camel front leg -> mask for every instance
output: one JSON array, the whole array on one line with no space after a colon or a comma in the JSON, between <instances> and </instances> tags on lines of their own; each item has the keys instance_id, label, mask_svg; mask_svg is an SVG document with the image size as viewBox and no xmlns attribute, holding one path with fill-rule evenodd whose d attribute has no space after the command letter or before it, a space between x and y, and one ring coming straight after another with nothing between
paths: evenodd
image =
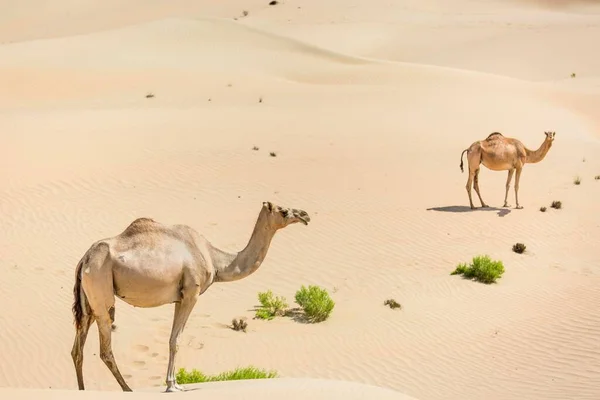
<instances>
[{"instance_id":1,"label":"camel front leg","mask_svg":"<svg viewBox=\"0 0 600 400\"><path fill-rule=\"evenodd\" d=\"M91 315L83 315L81 322L81 327L77 329L73 346L71 353L76 371L77 380L78 384L78 390L85 390L82 370L83 360L83 352L86 340L90 327L94 320Z\"/></svg>"},{"instance_id":2,"label":"camel front leg","mask_svg":"<svg viewBox=\"0 0 600 400\"><path fill-rule=\"evenodd\" d=\"M522 209L523 207L519 205L518 194L520 179L522 168L518 168L516 169L515 180L515 195L516 205L516 209Z\"/></svg>"},{"instance_id":3,"label":"camel front leg","mask_svg":"<svg viewBox=\"0 0 600 400\"><path fill-rule=\"evenodd\" d=\"M111 343L112 324L113 322L110 316L107 314L97 318L97 323L99 331L100 347L100 357L105 364L109 369L121 387L123 391L131 392L132 391L125 381L119 370L113 355Z\"/></svg>"},{"instance_id":4,"label":"camel front leg","mask_svg":"<svg viewBox=\"0 0 600 400\"><path fill-rule=\"evenodd\" d=\"M188 298L184 297L181 301L175 304L174 318L172 328L169 344L169 358L166 382L167 385L166 392L171 392L182 391L184 388L177 384L175 374L175 360L178 349L178 339L196 303L198 297L198 293L195 293Z\"/></svg>"},{"instance_id":5,"label":"camel front leg","mask_svg":"<svg viewBox=\"0 0 600 400\"><path fill-rule=\"evenodd\" d=\"M508 171L508 175L506 183L506 189L505 193L504 206L502 207L510 207L510 206L507 201L508 197L509 189L510 189L510 185L515 169L514 171L514 168Z\"/></svg>"},{"instance_id":6,"label":"camel front leg","mask_svg":"<svg viewBox=\"0 0 600 400\"><path fill-rule=\"evenodd\" d=\"M483 200L480 193L479 185L479 181L478 177L479 175L480 169L478 169L475 171L474 178L474 184L475 190L478 196L482 206L484 208L488 207L488 206Z\"/></svg>"}]
</instances>

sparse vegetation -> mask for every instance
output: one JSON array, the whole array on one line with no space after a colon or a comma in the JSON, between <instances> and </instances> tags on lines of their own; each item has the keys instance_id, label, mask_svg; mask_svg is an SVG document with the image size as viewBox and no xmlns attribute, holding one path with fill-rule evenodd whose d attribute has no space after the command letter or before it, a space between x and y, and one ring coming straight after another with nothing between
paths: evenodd
<instances>
[{"instance_id":1,"label":"sparse vegetation","mask_svg":"<svg viewBox=\"0 0 600 400\"><path fill-rule=\"evenodd\" d=\"M546 212L547 208L544 206L543 205L540 209L541 212Z\"/></svg>"},{"instance_id":2,"label":"sparse vegetation","mask_svg":"<svg viewBox=\"0 0 600 400\"><path fill-rule=\"evenodd\" d=\"M152 93L147 93L145 97L148 98L153 98L156 96Z\"/></svg>"},{"instance_id":3,"label":"sparse vegetation","mask_svg":"<svg viewBox=\"0 0 600 400\"><path fill-rule=\"evenodd\" d=\"M557 209L561 209L562 207L562 202L560 201L553 201L551 205L552 208Z\"/></svg>"},{"instance_id":4,"label":"sparse vegetation","mask_svg":"<svg viewBox=\"0 0 600 400\"><path fill-rule=\"evenodd\" d=\"M262 103L263 102L263 98L261 97L259 97L259 103Z\"/></svg>"},{"instance_id":5,"label":"sparse vegetation","mask_svg":"<svg viewBox=\"0 0 600 400\"><path fill-rule=\"evenodd\" d=\"M522 243L517 243L513 245L512 250L517 253L520 254L521 254L525 251L526 247L526 245Z\"/></svg>"},{"instance_id":6,"label":"sparse vegetation","mask_svg":"<svg viewBox=\"0 0 600 400\"><path fill-rule=\"evenodd\" d=\"M257 151L259 150L259 147L255 146L253 146L252 150Z\"/></svg>"},{"instance_id":7,"label":"sparse vegetation","mask_svg":"<svg viewBox=\"0 0 600 400\"><path fill-rule=\"evenodd\" d=\"M270 156L272 157L276 157L277 155L277 153L275 152L270 152Z\"/></svg>"},{"instance_id":8,"label":"sparse vegetation","mask_svg":"<svg viewBox=\"0 0 600 400\"><path fill-rule=\"evenodd\" d=\"M575 176L573 183L576 185L580 185L581 183L581 179L578 175L576 178Z\"/></svg>"},{"instance_id":9,"label":"sparse vegetation","mask_svg":"<svg viewBox=\"0 0 600 400\"><path fill-rule=\"evenodd\" d=\"M263 379L276 378L278 374L274 371L269 371L250 366L248 367L238 368L234 370L225 372L214 376L209 376L204 374L196 369L192 369L191 371L187 371L183 368L179 369L176 375L176 379L179 384L186 384L210 382L253 379Z\"/></svg>"},{"instance_id":10,"label":"sparse vegetation","mask_svg":"<svg viewBox=\"0 0 600 400\"><path fill-rule=\"evenodd\" d=\"M248 16L249 12L247 10L243 10L242 14L244 17Z\"/></svg>"},{"instance_id":11,"label":"sparse vegetation","mask_svg":"<svg viewBox=\"0 0 600 400\"><path fill-rule=\"evenodd\" d=\"M272 5L277 5L278 3L278 1L277 0L273 0L269 2L269 5L274 6Z\"/></svg>"},{"instance_id":12,"label":"sparse vegetation","mask_svg":"<svg viewBox=\"0 0 600 400\"><path fill-rule=\"evenodd\" d=\"M600 175L597 175L593 178L596 180L600 180Z\"/></svg>"},{"instance_id":13,"label":"sparse vegetation","mask_svg":"<svg viewBox=\"0 0 600 400\"><path fill-rule=\"evenodd\" d=\"M386 305L390 307L392 309L401 308L401 305L394 299L388 299L384 301L384 305Z\"/></svg>"},{"instance_id":14,"label":"sparse vegetation","mask_svg":"<svg viewBox=\"0 0 600 400\"><path fill-rule=\"evenodd\" d=\"M271 290L267 290L269 291L258 293L258 299L261 305L256 311L256 317L260 319L270 320L277 316L281 316L285 315L288 305L284 297L274 296Z\"/></svg>"},{"instance_id":15,"label":"sparse vegetation","mask_svg":"<svg viewBox=\"0 0 600 400\"><path fill-rule=\"evenodd\" d=\"M471 265L464 263L459 264L455 270L450 275L463 275L465 278L474 279L483 283L488 284L496 282L497 279L500 278L505 271L502 261L494 261L487 255L473 257Z\"/></svg>"},{"instance_id":16,"label":"sparse vegetation","mask_svg":"<svg viewBox=\"0 0 600 400\"><path fill-rule=\"evenodd\" d=\"M295 297L296 303L300 305L304 312L306 320L312 323L321 322L327 319L330 315L335 305L335 303L330 297L326 290L317 286L309 285L308 288L303 285L300 290L296 291Z\"/></svg>"},{"instance_id":17,"label":"sparse vegetation","mask_svg":"<svg viewBox=\"0 0 600 400\"><path fill-rule=\"evenodd\" d=\"M575 78L576 77L576 73L572 72L574 73L571 73L571 78Z\"/></svg>"},{"instance_id":18,"label":"sparse vegetation","mask_svg":"<svg viewBox=\"0 0 600 400\"><path fill-rule=\"evenodd\" d=\"M245 320L245 318L235 319L235 317L232 321L232 329L236 331L241 331L246 332L247 327L247 323Z\"/></svg>"}]
</instances>

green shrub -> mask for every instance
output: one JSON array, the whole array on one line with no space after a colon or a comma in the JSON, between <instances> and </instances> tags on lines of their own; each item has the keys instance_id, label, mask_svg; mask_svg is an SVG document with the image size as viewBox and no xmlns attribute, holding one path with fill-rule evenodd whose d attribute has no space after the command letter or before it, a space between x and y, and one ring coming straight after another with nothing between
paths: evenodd
<instances>
[{"instance_id":1,"label":"green shrub","mask_svg":"<svg viewBox=\"0 0 600 400\"><path fill-rule=\"evenodd\" d=\"M480 256L473 257L471 265L464 263L459 264L455 270L450 275L457 275L461 274L466 278L474 279L486 284L493 283L499 278L500 278L505 271L502 261L492 261L489 256L486 255Z\"/></svg>"},{"instance_id":2,"label":"green shrub","mask_svg":"<svg viewBox=\"0 0 600 400\"><path fill-rule=\"evenodd\" d=\"M298 303L303 310L306 318L310 322L320 322L326 320L331 313L335 305L334 301L330 297L326 290L317 286L309 285L307 289L304 285L297 291L295 297L296 303Z\"/></svg>"},{"instance_id":3,"label":"green shrub","mask_svg":"<svg viewBox=\"0 0 600 400\"><path fill-rule=\"evenodd\" d=\"M560 201L553 201L551 205L552 208L557 209L561 209L562 207L562 202Z\"/></svg>"},{"instance_id":4,"label":"green shrub","mask_svg":"<svg viewBox=\"0 0 600 400\"><path fill-rule=\"evenodd\" d=\"M188 372L183 368L179 369L176 375L177 384L183 384L199 383L221 381L239 380L252 379L261 379L276 378L278 374L274 371L268 371L249 366L250 367L238 368L232 371L228 371L214 376L208 376L195 369Z\"/></svg>"},{"instance_id":5,"label":"green shrub","mask_svg":"<svg viewBox=\"0 0 600 400\"><path fill-rule=\"evenodd\" d=\"M271 290L269 290L266 292L258 293L258 299L261 305L256 311L256 317L262 319L270 320L277 316L281 316L285 315L286 310L288 306L284 297L274 296Z\"/></svg>"}]
</instances>

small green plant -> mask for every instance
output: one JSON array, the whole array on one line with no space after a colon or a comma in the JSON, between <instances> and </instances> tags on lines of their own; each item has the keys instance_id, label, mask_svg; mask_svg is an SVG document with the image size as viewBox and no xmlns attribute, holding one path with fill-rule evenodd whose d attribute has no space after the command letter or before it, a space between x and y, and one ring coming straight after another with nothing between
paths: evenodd
<instances>
[{"instance_id":1,"label":"small green plant","mask_svg":"<svg viewBox=\"0 0 600 400\"><path fill-rule=\"evenodd\" d=\"M156 96L152 93L147 93L145 97L148 98L153 98Z\"/></svg>"},{"instance_id":2,"label":"small green plant","mask_svg":"<svg viewBox=\"0 0 600 400\"><path fill-rule=\"evenodd\" d=\"M255 146L253 146L252 150L257 151L259 150L259 147Z\"/></svg>"},{"instance_id":3,"label":"small green plant","mask_svg":"<svg viewBox=\"0 0 600 400\"><path fill-rule=\"evenodd\" d=\"M575 78L576 76L577 75L573 72L572 74L571 72L571 78Z\"/></svg>"},{"instance_id":4,"label":"small green plant","mask_svg":"<svg viewBox=\"0 0 600 400\"><path fill-rule=\"evenodd\" d=\"M517 243L513 245L512 250L517 253L520 254L521 254L525 251L526 247L526 245L522 243Z\"/></svg>"},{"instance_id":5,"label":"small green plant","mask_svg":"<svg viewBox=\"0 0 600 400\"><path fill-rule=\"evenodd\" d=\"M276 157L277 155L277 153L275 152L270 152L270 156L272 157Z\"/></svg>"},{"instance_id":6,"label":"small green plant","mask_svg":"<svg viewBox=\"0 0 600 400\"><path fill-rule=\"evenodd\" d=\"M546 212L547 208L544 206L543 205L540 209L541 212Z\"/></svg>"},{"instance_id":7,"label":"small green plant","mask_svg":"<svg viewBox=\"0 0 600 400\"><path fill-rule=\"evenodd\" d=\"M183 367L179 369L176 375L177 383L182 384L200 383L222 381L254 379L262 379L275 378L279 375L274 371L268 371L251 366L248 367L238 368L232 371L228 371L214 376L208 376L194 368L190 371L186 371Z\"/></svg>"},{"instance_id":8,"label":"small green plant","mask_svg":"<svg viewBox=\"0 0 600 400\"><path fill-rule=\"evenodd\" d=\"M455 270L450 275L462 275L466 278L474 279L483 283L489 284L496 282L497 279L500 278L505 271L502 261L492 261L489 256L485 255L473 257L471 265L464 263L459 264Z\"/></svg>"},{"instance_id":9,"label":"small green plant","mask_svg":"<svg viewBox=\"0 0 600 400\"><path fill-rule=\"evenodd\" d=\"M300 290L296 291L295 297L296 303L300 305L304 312L306 320L312 323L321 322L327 319L330 315L335 305L335 303L330 297L326 290L317 286L309 285L308 288L303 285Z\"/></svg>"},{"instance_id":10,"label":"small green plant","mask_svg":"<svg viewBox=\"0 0 600 400\"><path fill-rule=\"evenodd\" d=\"M593 178L596 180L600 180L600 175L597 175Z\"/></svg>"},{"instance_id":11,"label":"small green plant","mask_svg":"<svg viewBox=\"0 0 600 400\"><path fill-rule=\"evenodd\" d=\"M278 3L278 1L277 0L273 0L268 3L268 4L272 6L273 5L277 5Z\"/></svg>"},{"instance_id":12,"label":"small green plant","mask_svg":"<svg viewBox=\"0 0 600 400\"><path fill-rule=\"evenodd\" d=\"M256 317L260 319L270 320L277 316L281 316L285 315L288 305L284 297L274 296L271 290L269 290L266 292L258 293L258 299L261 305L256 311Z\"/></svg>"},{"instance_id":13,"label":"small green plant","mask_svg":"<svg viewBox=\"0 0 600 400\"><path fill-rule=\"evenodd\" d=\"M553 201L551 205L552 208L557 209L561 209L562 207L562 202L560 201Z\"/></svg>"},{"instance_id":14,"label":"small green plant","mask_svg":"<svg viewBox=\"0 0 600 400\"><path fill-rule=\"evenodd\" d=\"M388 299L384 301L384 305L386 305L390 307L392 309L401 308L402 306L394 299Z\"/></svg>"},{"instance_id":15,"label":"small green plant","mask_svg":"<svg viewBox=\"0 0 600 400\"><path fill-rule=\"evenodd\" d=\"M580 185L581 183L581 179L578 175L576 178L575 176L573 183L576 185Z\"/></svg>"},{"instance_id":16,"label":"small green plant","mask_svg":"<svg viewBox=\"0 0 600 400\"><path fill-rule=\"evenodd\" d=\"M232 329L236 331L241 331L246 332L247 327L247 323L245 320L245 318L235 319L235 317L232 321Z\"/></svg>"}]
</instances>

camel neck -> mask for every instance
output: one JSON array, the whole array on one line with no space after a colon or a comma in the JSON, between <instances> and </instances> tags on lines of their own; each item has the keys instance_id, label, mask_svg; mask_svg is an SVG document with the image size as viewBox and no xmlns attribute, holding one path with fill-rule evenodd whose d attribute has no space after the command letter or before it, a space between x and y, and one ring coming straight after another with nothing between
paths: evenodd
<instances>
[{"instance_id":1,"label":"camel neck","mask_svg":"<svg viewBox=\"0 0 600 400\"><path fill-rule=\"evenodd\" d=\"M216 273L215 282L230 282L242 279L254 273L260 266L265 258L276 230L269 223L264 210L260 213L249 242L243 250L237 253L226 253L219 251L213 258L213 263Z\"/></svg>"},{"instance_id":2,"label":"camel neck","mask_svg":"<svg viewBox=\"0 0 600 400\"><path fill-rule=\"evenodd\" d=\"M526 149L527 156L526 163L536 163L542 161L545 157L549 150L552 144L552 141L545 140L540 147L536 150L532 150Z\"/></svg>"}]
</instances>

